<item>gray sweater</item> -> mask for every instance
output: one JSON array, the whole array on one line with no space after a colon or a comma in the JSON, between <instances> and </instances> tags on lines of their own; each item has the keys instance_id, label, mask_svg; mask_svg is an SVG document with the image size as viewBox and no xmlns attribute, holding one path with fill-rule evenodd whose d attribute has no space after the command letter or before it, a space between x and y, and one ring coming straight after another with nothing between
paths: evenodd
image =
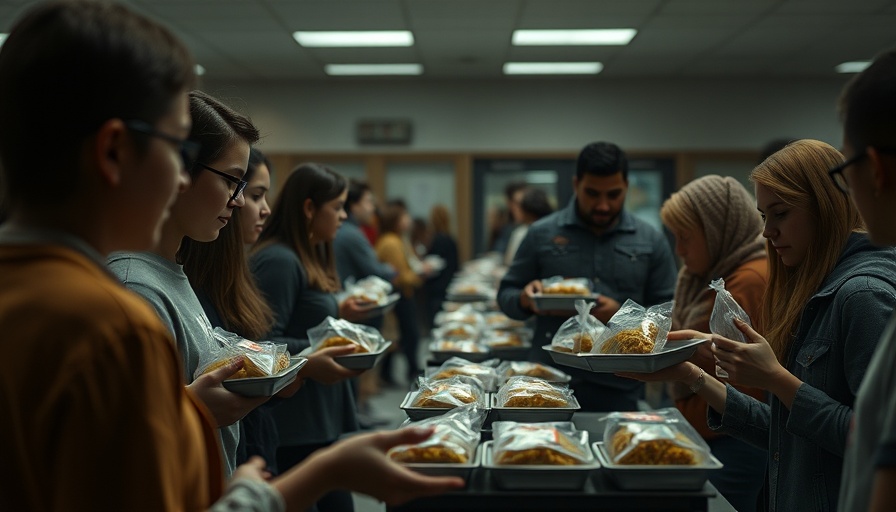
<instances>
[{"instance_id":1,"label":"gray sweater","mask_svg":"<svg viewBox=\"0 0 896 512\"><path fill-rule=\"evenodd\" d=\"M803 382L789 411L774 395L767 405L739 392L729 385L724 416L709 408L708 422L711 429L723 432L769 450L769 509L791 512L835 510L838 500L844 452L857 393L876 346L896 303L896 249L874 248L864 235L854 234L849 239L836 266L803 310L798 329L784 367Z\"/></svg>"},{"instance_id":2,"label":"gray sweater","mask_svg":"<svg viewBox=\"0 0 896 512\"><path fill-rule=\"evenodd\" d=\"M112 272L130 289L145 298L157 312L163 322L173 334L183 361L183 374L186 383L194 381L193 374L199 365L202 355L211 351L219 345L214 338L212 328L181 266L153 253L134 253L120 252L109 255L108 265ZM236 468L236 451L239 439L239 422L218 429L221 439L228 478Z\"/></svg>"}]
</instances>

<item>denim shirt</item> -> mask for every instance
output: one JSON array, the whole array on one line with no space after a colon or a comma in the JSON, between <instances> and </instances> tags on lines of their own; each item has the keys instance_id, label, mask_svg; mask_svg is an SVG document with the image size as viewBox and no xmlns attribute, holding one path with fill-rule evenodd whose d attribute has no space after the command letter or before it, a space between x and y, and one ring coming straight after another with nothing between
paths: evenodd
<instances>
[{"instance_id":1,"label":"denim shirt","mask_svg":"<svg viewBox=\"0 0 896 512\"><path fill-rule=\"evenodd\" d=\"M881 334L884 330L896 304L896 251L892 248L875 248L863 234L853 234L848 240L838 262L817 293L811 297L802 313L797 332L784 367L802 381L789 411L773 394L769 404L762 403L727 386L727 399L723 416L708 408L708 424L712 430L723 432L769 450L769 510L794 511L834 511L838 500L844 453L857 392Z\"/></svg>"},{"instance_id":2,"label":"denim shirt","mask_svg":"<svg viewBox=\"0 0 896 512\"><path fill-rule=\"evenodd\" d=\"M574 197L566 207L532 224L517 251L512 263L500 284L497 300L500 308L509 317L523 321L533 314L520 306L520 296L524 287L531 281L555 276L588 278L593 284L595 291L622 303L629 298L646 307L668 301L672 299L677 276L676 264L665 236L646 223L623 210L615 227L598 236L577 216L577 204ZM541 347L551 342L554 334L567 318L538 315L536 320L531 359L551 363L549 356ZM565 367L565 372L614 389L630 390L638 387L641 383L607 374L598 374Z\"/></svg>"},{"instance_id":3,"label":"denim shirt","mask_svg":"<svg viewBox=\"0 0 896 512\"><path fill-rule=\"evenodd\" d=\"M389 266L379 261L373 248L353 216L349 215L347 220L340 226L333 242L333 250L339 278L344 283L348 277L353 277L356 281L371 276L377 276L387 281L391 281L395 277L396 271Z\"/></svg>"}]
</instances>

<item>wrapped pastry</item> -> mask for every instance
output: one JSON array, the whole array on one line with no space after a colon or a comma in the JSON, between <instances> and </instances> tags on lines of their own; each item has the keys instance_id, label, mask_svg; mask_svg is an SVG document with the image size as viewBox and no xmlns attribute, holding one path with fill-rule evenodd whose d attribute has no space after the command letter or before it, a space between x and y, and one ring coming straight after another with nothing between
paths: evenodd
<instances>
[{"instance_id":1,"label":"wrapped pastry","mask_svg":"<svg viewBox=\"0 0 896 512\"><path fill-rule=\"evenodd\" d=\"M345 292L347 296L354 297L363 303L368 303L372 305L387 303L389 294L393 288L389 282L377 276L369 276L352 283L352 278L347 279L345 285Z\"/></svg>"},{"instance_id":2,"label":"wrapped pastry","mask_svg":"<svg viewBox=\"0 0 896 512\"><path fill-rule=\"evenodd\" d=\"M469 353L485 353L488 351L486 347L472 340L438 340L430 343L429 347L431 352L446 352Z\"/></svg>"},{"instance_id":3,"label":"wrapped pastry","mask_svg":"<svg viewBox=\"0 0 896 512\"><path fill-rule=\"evenodd\" d=\"M535 423L521 423L505 421L493 422L494 451L493 456L496 463L502 465L577 465L589 463L593 458L588 445L588 433L584 431L577 431L571 422Z\"/></svg>"},{"instance_id":4,"label":"wrapped pastry","mask_svg":"<svg viewBox=\"0 0 896 512\"><path fill-rule=\"evenodd\" d=\"M255 342L247 340L238 335L231 333L220 328L215 328L213 334L219 345L218 349L202 356L199 365L194 373L195 377L215 370L229 363L238 358L243 360L243 366L228 379L237 379L273 376L289 366L289 355L285 344L276 344L269 342Z\"/></svg>"},{"instance_id":5,"label":"wrapped pastry","mask_svg":"<svg viewBox=\"0 0 896 512\"><path fill-rule=\"evenodd\" d=\"M520 333L516 331L496 329L483 332L481 336L481 340L490 347L495 348L522 347L529 345L529 335Z\"/></svg>"},{"instance_id":6,"label":"wrapped pastry","mask_svg":"<svg viewBox=\"0 0 896 512\"><path fill-rule=\"evenodd\" d=\"M451 312L443 311L437 313L434 319L434 324L437 326L453 323L467 324L472 326L478 330L484 323L484 317L482 313L474 309L470 304L460 306L457 310Z\"/></svg>"},{"instance_id":7,"label":"wrapped pastry","mask_svg":"<svg viewBox=\"0 0 896 512\"><path fill-rule=\"evenodd\" d=\"M515 361L505 361L499 365L497 369L499 376L506 380L515 376L525 376L541 378L549 382L568 382L571 378L569 375L559 370L543 364L535 362Z\"/></svg>"},{"instance_id":8,"label":"wrapped pastry","mask_svg":"<svg viewBox=\"0 0 896 512\"><path fill-rule=\"evenodd\" d=\"M477 340L479 335L479 329L477 325L455 321L446 323L433 330L432 335L434 339L450 339L461 340L466 339Z\"/></svg>"},{"instance_id":9,"label":"wrapped pastry","mask_svg":"<svg viewBox=\"0 0 896 512\"><path fill-rule=\"evenodd\" d=\"M468 377L455 376L447 379L433 381L422 379L418 380L419 390L416 398L412 404L413 407L434 408L452 408L466 404L483 402L484 391L479 382Z\"/></svg>"},{"instance_id":10,"label":"wrapped pastry","mask_svg":"<svg viewBox=\"0 0 896 512\"><path fill-rule=\"evenodd\" d=\"M604 446L612 462L623 465L696 465L701 463L709 456L709 446L674 407L646 413L612 413L608 415L604 435Z\"/></svg>"},{"instance_id":11,"label":"wrapped pastry","mask_svg":"<svg viewBox=\"0 0 896 512\"><path fill-rule=\"evenodd\" d=\"M564 278L560 276L556 276L542 280L542 294L547 295L581 295L585 296L590 295L591 291L590 281L586 278Z\"/></svg>"},{"instance_id":12,"label":"wrapped pastry","mask_svg":"<svg viewBox=\"0 0 896 512\"><path fill-rule=\"evenodd\" d=\"M430 381L447 379L458 375L465 376L477 379L481 384L483 389L492 390L496 387L498 376L497 371L494 366L498 363L498 360L492 360L481 363L474 363L459 357L451 357L441 365L438 369L429 379Z\"/></svg>"},{"instance_id":13,"label":"wrapped pastry","mask_svg":"<svg viewBox=\"0 0 896 512\"><path fill-rule=\"evenodd\" d=\"M646 309L629 299L622 306L611 319L608 328L597 341L598 352L604 354L643 354L657 352L665 345L666 337L671 327L671 314L673 302L663 303Z\"/></svg>"},{"instance_id":14,"label":"wrapped pastry","mask_svg":"<svg viewBox=\"0 0 896 512\"><path fill-rule=\"evenodd\" d=\"M308 336L314 351L333 346L353 345L356 353L364 353L375 352L386 342L378 330L369 326L352 323L342 319L338 319L328 316L323 322L308 330Z\"/></svg>"},{"instance_id":15,"label":"wrapped pastry","mask_svg":"<svg viewBox=\"0 0 896 512\"><path fill-rule=\"evenodd\" d=\"M607 328L596 318L589 313L596 303L576 300L574 304L578 314L566 320L557 331L552 340L552 350L564 352L581 353L591 353L594 349L595 341Z\"/></svg>"},{"instance_id":16,"label":"wrapped pastry","mask_svg":"<svg viewBox=\"0 0 896 512\"><path fill-rule=\"evenodd\" d=\"M518 376L509 378L501 387L496 394L498 404L503 407L531 407L535 408L558 407L569 407L572 395L567 385L553 384L535 377Z\"/></svg>"},{"instance_id":17,"label":"wrapped pastry","mask_svg":"<svg viewBox=\"0 0 896 512\"><path fill-rule=\"evenodd\" d=\"M393 460L404 463L446 463L463 464L471 461L480 438L481 432L481 426L487 410L474 403L469 405L459 406L441 416L426 419L412 424L418 427L434 427L434 432L430 437L416 445L401 445L391 448L387 454Z\"/></svg>"}]
</instances>

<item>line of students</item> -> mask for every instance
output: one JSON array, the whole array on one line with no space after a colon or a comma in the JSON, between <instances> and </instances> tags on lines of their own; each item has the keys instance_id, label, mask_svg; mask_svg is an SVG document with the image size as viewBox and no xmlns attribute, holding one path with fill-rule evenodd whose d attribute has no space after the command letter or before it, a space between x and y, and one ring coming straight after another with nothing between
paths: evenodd
<instances>
[{"instance_id":1,"label":"line of students","mask_svg":"<svg viewBox=\"0 0 896 512\"><path fill-rule=\"evenodd\" d=\"M6 416L0 423L4 460L13 469L0 485L7 506L19 510L93 509L98 510L305 510L330 490L351 489L393 502L459 487L460 479L423 477L391 462L384 454L392 445L423 440L431 431L413 429L357 436L321 450L269 482L260 458L234 469L230 484L225 487L225 470L235 467L232 424L261 401L233 395L220 382L240 367L240 361L194 379L195 369L210 340L208 318L178 262L182 241L213 241L236 209L243 206L244 172L257 131L249 122L201 92L186 93L195 82L194 63L184 45L163 27L121 5L98 1L45 2L30 9L12 30L0 53L0 157L8 218L0 229L0 344L15 364L0 381L0 402ZM331 360L338 350L308 365L310 378L345 371ZM126 290L104 265L111 253L110 268L156 307ZM219 302L216 313L230 321L227 306ZM41 150L49 140L55 145L51 152ZM67 79L60 88L57 72ZM206 143L202 149L191 136Z\"/></svg>"},{"instance_id":2,"label":"line of students","mask_svg":"<svg viewBox=\"0 0 896 512\"><path fill-rule=\"evenodd\" d=\"M394 501L458 487L459 479L422 477L388 461L383 452L392 445L422 438L430 433L410 430L356 437L330 446L338 435L354 428L352 395L345 379L355 374L332 361L339 349L313 357L303 376L313 379L275 409L283 442L276 459L284 475L266 484L261 458L237 467L234 422L264 401L230 394L220 384L241 362L193 379L200 358L213 342L207 311L217 313L219 322L251 334L245 315L232 315L214 287L190 282L179 262L193 261L199 274L214 264L189 251L192 242L211 242L244 204L244 173L257 132L248 120L201 92L186 93L195 79L188 51L162 27L120 6L80 1L36 6L16 25L0 53L0 158L9 217L0 230L0 345L13 364L0 377L0 399L8 417L0 426L4 455L17 468L1 485L6 501L18 509L96 508L101 509L305 509L328 491L349 488ZM679 382L708 403L708 427L768 449L769 506L773 510L827 510L893 509L896 477L892 367L895 342L893 312L896 296L896 251L871 246L863 226L877 243L896 244L891 210L896 191L896 53L890 51L849 84L841 101L846 159L832 147L816 141L796 141L765 160L752 173L768 256L768 286L759 311L764 337L744 323L736 324L749 341L742 343L692 330L678 331L669 337L706 337L713 362L729 373L729 382L770 392L765 403L712 376L703 365L687 362L653 374L626 377ZM305 330L329 315L352 319L360 310L350 300L338 305L332 293L338 288L331 244L344 213L346 183L330 170L306 164L290 176L251 256L251 268L273 317L259 305L256 328L273 319L269 334L288 343L293 353L305 346ZM46 139L49 117L58 149L37 163L33 157ZM150 301L155 313L102 269L109 253L109 267L129 287ZM246 256L234 225L229 257ZM86 460L114 469L100 476L81 469ZM65 91L55 87L50 72L64 71L70 82ZM693 263L688 269L706 278L715 271ZM221 474L232 474L232 484L224 489ZM709 244L711 230L704 218L703 234ZM36 367L49 378L32 379ZM857 426L847 444L851 420Z\"/></svg>"}]
</instances>

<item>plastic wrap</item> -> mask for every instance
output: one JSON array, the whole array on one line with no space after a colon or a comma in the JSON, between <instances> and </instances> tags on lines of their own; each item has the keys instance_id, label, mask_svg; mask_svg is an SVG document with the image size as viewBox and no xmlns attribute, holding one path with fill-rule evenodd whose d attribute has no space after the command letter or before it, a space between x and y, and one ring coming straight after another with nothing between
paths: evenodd
<instances>
[{"instance_id":1,"label":"plastic wrap","mask_svg":"<svg viewBox=\"0 0 896 512\"><path fill-rule=\"evenodd\" d=\"M595 302L587 302L583 300L575 300L575 307L578 314L566 320L557 331L552 340L552 349L557 351L579 353L589 353L593 351L597 340L606 329L602 322L589 313L594 306Z\"/></svg>"},{"instance_id":2,"label":"plastic wrap","mask_svg":"<svg viewBox=\"0 0 896 512\"><path fill-rule=\"evenodd\" d=\"M571 422L532 423L521 423L505 421L493 422L494 450L493 457L496 464L505 465L575 465L586 464L594 460L588 442L588 433L584 431L577 431Z\"/></svg>"},{"instance_id":3,"label":"plastic wrap","mask_svg":"<svg viewBox=\"0 0 896 512\"><path fill-rule=\"evenodd\" d=\"M607 416L604 434L604 447L612 463L623 465L699 465L709 458L710 450L707 444L675 407L649 412L634 412L612 413Z\"/></svg>"},{"instance_id":4,"label":"plastic wrap","mask_svg":"<svg viewBox=\"0 0 896 512\"><path fill-rule=\"evenodd\" d=\"M598 341L598 348L595 352L606 354L642 354L660 351L665 344L667 336L671 326L672 301L654 306L646 309L629 298L612 317L606 330Z\"/></svg>"}]
</instances>

